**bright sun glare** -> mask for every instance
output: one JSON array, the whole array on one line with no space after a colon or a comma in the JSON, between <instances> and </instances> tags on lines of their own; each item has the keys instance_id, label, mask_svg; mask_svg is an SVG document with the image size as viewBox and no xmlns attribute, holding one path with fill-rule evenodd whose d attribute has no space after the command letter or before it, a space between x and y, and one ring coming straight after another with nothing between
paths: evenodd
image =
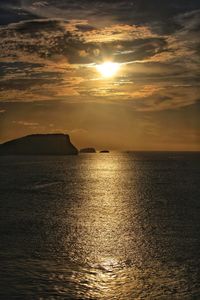
<instances>
[{"instance_id":1,"label":"bright sun glare","mask_svg":"<svg viewBox=\"0 0 200 300\"><path fill-rule=\"evenodd\" d=\"M115 75L119 69L119 64L117 63L109 62L105 62L101 64L96 66L96 69L99 71L102 76L107 78L111 77Z\"/></svg>"}]
</instances>

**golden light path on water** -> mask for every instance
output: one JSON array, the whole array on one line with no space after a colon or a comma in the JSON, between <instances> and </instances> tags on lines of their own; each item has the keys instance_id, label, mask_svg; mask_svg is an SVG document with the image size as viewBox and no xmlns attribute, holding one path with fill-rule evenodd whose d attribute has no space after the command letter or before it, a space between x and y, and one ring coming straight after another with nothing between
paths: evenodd
<instances>
[{"instance_id":1,"label":"golden light path on water","mask_svg":"<svg viewBox=\"0 0 200 300\"><path fill-rule=\"evenodd\" d=\"M143 261L142 253L142 249L138 249L142 239L142 232L140 232L140 224L137 224L137 215L138 213L137 200L135 204L134 212L130 213L129 198L131 197L129 189L124 190L124 186L128 186L131 182L133 174L128 178L123 173L122 167L117 159L112 159L108 156L96 156L87 161L87 167L84 173L84 163L82 166L82 173L85 178L82 184L82 194L80 204L76 211L77 215L76 224L77 229L76 233L76 240L74 246L71 250L70 256L74 259L74 263L82 265L82 268L73 273L71 279L75 287L77 287L77 292L81 299L126 299L133 292L135 284L135 290L141 289L141 282L138 281L140 276L141 271L136 267L133 275L132 262L134 258L136 265ZM135 214L135 220L132 219Z\"/></svg>"},{"instance_id":2,"label":"golden light path on water","mask_svg":"<svg viewBox=\"0 0 200 300\"><path fill-rule=\"evenodd\" d=\"M162 230L159 225L160 213L165 214L165 210L159 210L158 216L153 214L152 197L152 190L150 180L150 169L141 168L141 163L133 156L131 162L128 155L97 154L83 156L76 172L79 178L75 184L78 188L76 203L72 213L73 230L66 240L66 252L72 264L69 271L71 275L67 276L67 282L70 282L71 290L68 286L67 292L71 299L94 299L111 300L148 299L156 299L166 292L165 287L182 291L184 296L184 283L188 280L184 270L177 265L170 267L161 260L172 260L171 255L172 248L166 240L159 241ZM161 226L167 227L168 217ZM180 285L179 278L183 279Z\"/></svg>"}]
</instances>

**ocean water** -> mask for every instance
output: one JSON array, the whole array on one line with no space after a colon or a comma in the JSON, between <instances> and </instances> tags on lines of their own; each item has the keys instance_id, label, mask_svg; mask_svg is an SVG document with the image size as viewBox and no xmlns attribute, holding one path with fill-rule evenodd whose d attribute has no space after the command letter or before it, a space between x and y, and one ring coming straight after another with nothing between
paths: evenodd
<instances>
[{"instance_id":1,"label":"ocean water","mask_svg":"<svg viewBox=\"0 0 200 300\"><path fill-rule=\"evenodd\" d=\"M83 154L78 156L14 157L0 157L0 299L83 299L121 300L144 299L200 299L200 153L110 153L108 154Z\"/></svg>"}]
</instances>

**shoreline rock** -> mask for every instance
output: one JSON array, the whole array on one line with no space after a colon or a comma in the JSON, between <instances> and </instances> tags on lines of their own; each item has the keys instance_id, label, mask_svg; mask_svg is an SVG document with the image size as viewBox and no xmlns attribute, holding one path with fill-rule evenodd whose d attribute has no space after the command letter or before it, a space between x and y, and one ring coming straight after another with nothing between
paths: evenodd
<instances>
[{"instance_id":1,"label":"shoreline rock","mask_svg":"<svg viewBox=\"0 0 200 300\"><path fill-rule=\"evenodd\" d=\"M109 153L111 151L107 150L101 150L100 153Z\"/></svg>"},{"instance_id":2,"label":"shoreline rock","mask_svg":"<svg viewBox=\"0 0 200 300\"><path fill-rule=\"evenodd\" d=\"M77 155L78 151L76 147L71 143L69 135L65 134L32 134L6 142L0 145L0 155Z\"/></svg>"},{"instance_id":3,"label":"shoreline rock","mask_svg":"<svg viewBox=\"0 0 200 300\"><path fill-rule=\"evenodd\" d=\"M91 148L84 148L80 149L80 153L96 153L96 152L95 148L89 147Z\"/></svg>"}]
</instances>

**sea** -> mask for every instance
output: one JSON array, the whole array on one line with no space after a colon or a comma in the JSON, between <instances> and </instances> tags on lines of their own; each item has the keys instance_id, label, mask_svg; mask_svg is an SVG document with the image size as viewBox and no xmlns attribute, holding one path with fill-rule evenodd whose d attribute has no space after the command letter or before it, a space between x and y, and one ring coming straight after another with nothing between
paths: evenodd
<instances>
[{"instance_id":1,"label":"sea","mask_svg":"<svg viewBox=\"0 0 200 300\"><path fill-rule=\"evenodd\" d=\"M19 299L58 299L89 300L176 299L200 299L200 153L178 152L112 152L108 153L82 154L75 156L0 156L0 299L6 300Z\"/></svg>"}]
</instances>

